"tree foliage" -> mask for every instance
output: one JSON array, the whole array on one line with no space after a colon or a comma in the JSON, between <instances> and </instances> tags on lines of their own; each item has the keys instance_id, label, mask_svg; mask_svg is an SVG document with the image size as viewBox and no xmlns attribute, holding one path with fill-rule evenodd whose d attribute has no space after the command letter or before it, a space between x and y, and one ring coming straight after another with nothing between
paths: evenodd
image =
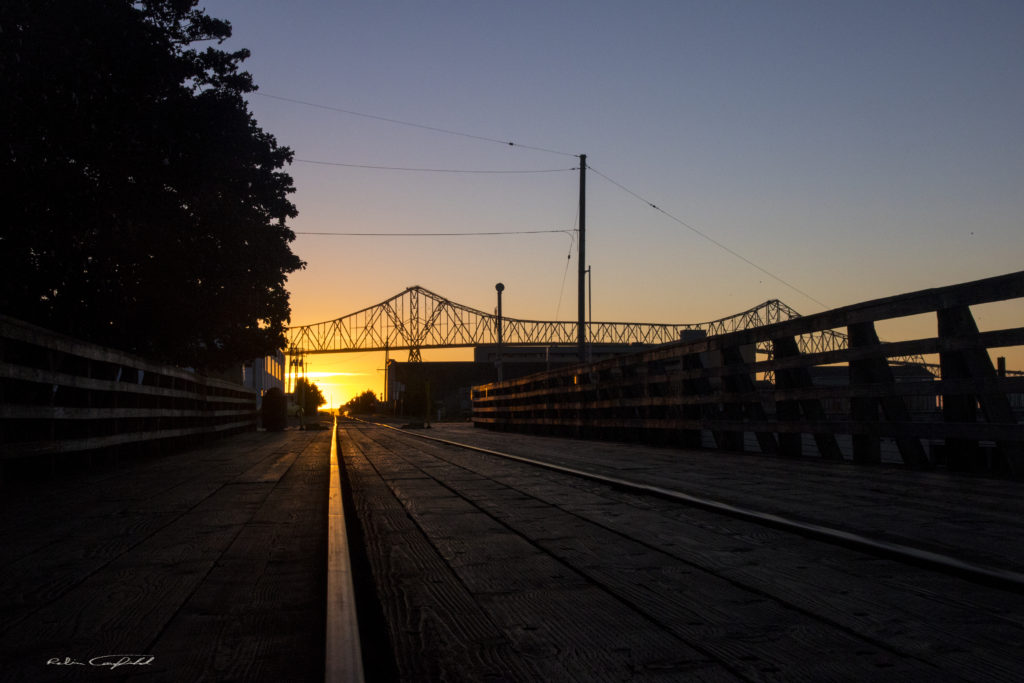
<instances>
[{"instance_id":1,"label":"tree foliage","mask_svg":"<svg viewBox=\"0 0 1024 683\"><path fill-rule=\"evenodd\" d=\"M297 402L302 409L304 415L315 415L319 407L325 404L326 400L323 396L321 391L315 383L311 383L307 379L300 377L297 381L294 389Z\"/></svg>"},{"instance_id":2,"label":"tree foliage","mask_svg":"<svg viewBox=\"0 0 1024 683\"><path fill-rule=\"evenodd\" d=\"M350 412L354 414L368 414L372 413L376 410L378 403L378 399L372 390L366 390L361 394L348 402L347 407Z\"/></svg>"},{"instance_id":3,"label":"tree foliage","mask_svg":"<svg viewBox=\"0 0 1024 683\"><path fill-rule=\"evenodd\" d=\"M281 170L293 154L257 125L243 97L256 89L249 74L239 69L249 51L226 52L215 47L231 34L230 23L207 16L192 0L5 0L0 38L0 154L6 214L0 223L0 311L90 340L180 364L207 368L267 354L284 346L284 327L290 317L286 276L304 265L289 247L294 235L283 220L298 214L288 195L294 191L290 176Z\"/></svg>"}]
</instances>

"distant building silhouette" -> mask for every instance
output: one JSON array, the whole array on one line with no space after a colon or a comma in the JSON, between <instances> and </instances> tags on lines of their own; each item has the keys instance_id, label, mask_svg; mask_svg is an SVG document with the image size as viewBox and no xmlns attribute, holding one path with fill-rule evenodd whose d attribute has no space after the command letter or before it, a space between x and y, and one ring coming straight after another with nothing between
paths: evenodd
<instances>
[{"instance_id":1,"label":"distant building silhouette","mask_svg":"<svg viewBox=\"0 0 1024 683\"><path fill-rule=\"evenodd\" d=\"M284 391L284 371L285 363L283 353L279 352L274 355L254 359L245 363L242 369L242 384L257 393L257 409L262 403L262 397L272 386Z\"/></svg>"}]
</instances>

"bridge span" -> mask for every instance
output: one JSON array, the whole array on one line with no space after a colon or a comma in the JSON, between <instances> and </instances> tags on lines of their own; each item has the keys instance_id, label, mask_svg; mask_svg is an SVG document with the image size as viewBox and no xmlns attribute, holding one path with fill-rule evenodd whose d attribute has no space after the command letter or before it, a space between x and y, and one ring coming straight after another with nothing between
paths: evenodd
<instances>
[{"instance_id":1,"label":"bridge span","mask_svg":"<svg viewBox=\"0 0 1024 683\"><path fill-rule=\"evenodd\" d=\"M380 303L332 320L289 328L287 332L289 354L322 354L367 351L387 351L408 350L412 362L421 360L421 349L471 347L498 343L498 316L453 301L420 286L413 286ZM711 336L767 325L799 317L799 313L778 299L767 301L745 311L715 320L696 323L590 322L586 324L586 340L593 344L654 345L678 341L684 331L700 330ZM577 343L578 323L574 321L548 321L528 320L502 316L501 321L501 343L508 346L573 345ZM808 353L838 350L847 347L846 334L825 329L798 338L801 352ZM758 348L758 352L770 355L771 349L767 345Z\"/></svg>"}]
</instances>

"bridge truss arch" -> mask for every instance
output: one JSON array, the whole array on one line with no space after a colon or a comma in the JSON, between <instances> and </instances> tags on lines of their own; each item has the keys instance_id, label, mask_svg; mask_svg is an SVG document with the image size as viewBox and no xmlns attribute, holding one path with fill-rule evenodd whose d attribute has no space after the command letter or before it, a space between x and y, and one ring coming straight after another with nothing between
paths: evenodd
<instances>
[{"instance_id":1,"label":"bridge truss arch","mask_svg":"<svg viewBox=\"0 0 1024 683\"><path fill-rule=\"evenodd\" d=\"M422 349L472 347L497 343L498 316L453 301L420 286L413 286L380 303L332 320L287 328L289 355L409 350L409 361L420 361ZM771 324L799 317L799 313L776 298L734 315L707 322L677 324L619 322L592 322L587 324L587 340L595 344L632 344L655 345L678 341L685 330L701 330L712 336ZM573 321L542 321L502 317L502 343L507 346L572 345L577 344L577 323ZM809 353L839 350L847 347L847 335L836 330L798 337L800 352ZM761 354L771 357L771 347L756 349ZM924 362L919 358L906 358L906 362Z\"/></svg>"}]
</instances>

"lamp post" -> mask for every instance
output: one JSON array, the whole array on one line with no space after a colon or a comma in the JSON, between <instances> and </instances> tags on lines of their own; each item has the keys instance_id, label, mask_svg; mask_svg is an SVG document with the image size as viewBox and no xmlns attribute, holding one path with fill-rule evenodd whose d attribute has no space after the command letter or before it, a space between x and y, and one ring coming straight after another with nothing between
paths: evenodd
<instances>
[{"instance_id":1,"label":"lamp post","mask_svg":"<svg viewBox=\"0 0 1024 683\"><path fill-rule=\"evenodd\" d=\"M592 307L592 274L591 267L589 264L586 269L587 281L588 309L588 317L587 354L587 361L592 363L592 347L593 343L590 334L592 331Z\"/></svg>"},{"instance_id":2,"label":"lamp post","mask_svg":"<svg viewBox=\"0 0 1024 683\"><path fill-rule=\"evenodd\" d=\"M495 287L497 294L497 319L496 323L497 327L497 358L496 362L497 374L497 380L501 382L503 378L502 365L503 355L502 316L502 293L505 286L501 283L497 283Z\"/></svg>"}]
</instances>

